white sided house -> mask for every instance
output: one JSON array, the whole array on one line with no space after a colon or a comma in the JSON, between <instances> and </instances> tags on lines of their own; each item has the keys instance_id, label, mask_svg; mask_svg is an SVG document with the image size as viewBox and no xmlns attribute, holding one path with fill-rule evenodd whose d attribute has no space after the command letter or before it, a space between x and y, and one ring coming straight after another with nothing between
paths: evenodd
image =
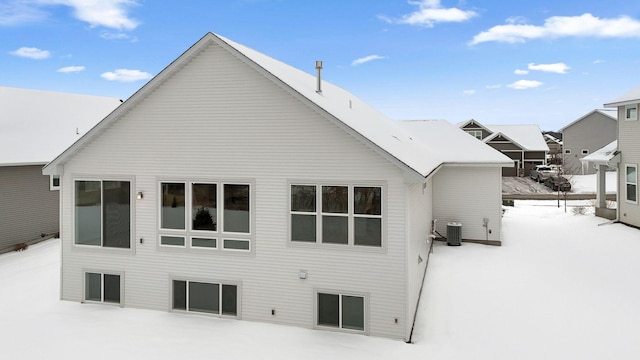
<instances>
[{"instance_id":1,"label":"white sided house","mask_svg":"<svg viewBox=\"0 0 640 360\"><path fill-rule=\"evenodd\" d=\"M638 170L640 166L640 122L637 109L640 105L640 88L636 88L628 93L604 105L606 108L617 108L617 149L607 159L612 163L617 163L618 175L618 187L617 221L640 228L640 209L639 174ZM600 186L605 187L604 182L600 182Z\"/></svg>"},{"instance_id":2,"label":"white sided house","mask_svg":"<svg viewBox=\"0 0 640 360\"><path fill-rule=\"evenodd\" d=\"M59 207L58 180L42 174L42 168L119 105L121 101L115 98L6 87L0 87L0 253L22 248L27 245L56 235L59 231Z\"/></svg>"},{"instance_id":3,"label":"white sided house","mask_svg":"<svg viewBox=\"0 0 640 360\"><path fill-rule=\"evenodd\" d=\"M45 167L43 173L61 178L62 248L61 299L252 320L410 340L431 243L432 223L438 213L437 224L461 221L463 238L501 241L500 167L506 165L502 156L450 166L440 145L426 143L343 89L220 36L208 33L82 138ZM457 196L463 190L468 197Z\"/></svg>"}]
</instances>

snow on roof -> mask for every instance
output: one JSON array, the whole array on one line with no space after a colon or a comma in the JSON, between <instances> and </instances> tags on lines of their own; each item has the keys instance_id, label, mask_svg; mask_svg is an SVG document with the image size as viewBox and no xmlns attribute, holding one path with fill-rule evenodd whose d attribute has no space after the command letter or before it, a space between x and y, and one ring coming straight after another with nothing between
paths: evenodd
<instances>
[{"instance_id":1,"label":"snow on roof","mask_svg":"<svg viewBox=\"0 0 640 360\"><path fill-rule=\"evenodd\" d=\"M405 120L400 122L410 133L412 137L429 145L434 148L439 150L441 158L445 164L496 164L508 166L513 166L513 161L503 154L495 149L465 132L456 126L444 120Z\"/></svg>"},{"instance_id":2,"label":"snow on roof","mask_svg":"<svg viewBox=\"0 0 640 360\"><path fill-rule=\"evenodd\" d=\"M549 151L549 149L538 125L534 124L518 124L514 125L484 125L494 133L501 133L521 146L526 150L531 151Z\"/></svg>"},{"instance_id":3,"label":"snow on roof","mask_svg":"<svg viewBox=\"0 0 640 360\"><path fill-rule=\"evenodd\" d=\"M77 140L122 102L117 98L83 95L6 87L0 87L0 166L24 165L29 164L45 164Z\"/></svg>"},{"instance_id":4,"label":"snow on roof","mask_svg":"<svg viewBox=\"0 0 640 360\"><path fill-rule=\"evenodd\" d=\"M619 106L632 104L640 102L640 86L627 93L615 99L610 102L603 105L605 107L615 107Z\"/></svg>"},{"instance_id":5,"label":"snow on roof","mask_svg":"<svg viewBox=\"0 0 640 360\"><path fill-rule=\"evenodd\" d=\"M595 109L575 120L570 123L559 130L561 132L562 132L568 128L586 118L595 113L599 113L612 119L616 121L617 121L617 110L599 109Z\"/></svg>"},{"instance_id":6,"label":"snow on roof","mask_svg":"<svg viewBox=\"0 0 640 360\"><path fill-rule=\"evenodd\" d=\"M617 146L617 140L614 141L597 150L586 156L581 159L581 161L586 162L605 164L609 163L614 157L618 155Z\"/></svg>"},{"instance_id":7,"label":"snow on roof","mask_svg":"<svg viewBox=\"0 0 640 360\"><path fill-rule=\"evenodd\" d=\"M321 93L316 92L317 86L317 78L305 72L219 35L211 34L213 37L217 37L289 86L359 134L421 175L426 176L442 163L438 149L433 149L411 138L404 128L377 110L347 91L326 81L321 82Z\"/></svg>"},{"instance_id":8,"label":"snow on roof","mask_svg":"<svg viewBox=\"0 0 640 360\"><path fill-rule=\"evenodd\" d=\"M44 173L51 174L56 172L54 165L65 162L68 157L85 145L129 109L175 72L192 57L209 44L214 43L236 55L243 61L249 60L249 65L264 73L267 77L280 82L316 105L340 126L362 140L372 144L373 148L392 161L426 178L443 162L440 156L440 151L411 138L405 129L375 109L345 90L325 81L321 82L321 92L317 92L317 77L254 50L213 33L208 33L152 79L115 111L77 142L44 168Z\"/></svg>"}]
</instances>

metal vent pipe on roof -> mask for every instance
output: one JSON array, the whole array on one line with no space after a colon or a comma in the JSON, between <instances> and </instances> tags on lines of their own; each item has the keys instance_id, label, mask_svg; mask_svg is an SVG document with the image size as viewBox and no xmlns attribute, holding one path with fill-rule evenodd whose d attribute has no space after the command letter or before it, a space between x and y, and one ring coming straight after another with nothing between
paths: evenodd
<instances>
[{"instance_id":1,"label":"metal vent pipe on roof","mask_svg":"<svg viewBox=\"0 0 640 360\"><path fill-rule=\"evenodd\" d=\"M321 85L321 72L323 65L322 61L316 61L315 63L315 67L317 70L317 87L316 91L317 93L321 93L322 92Z\"/></svg>"}]
</instances>

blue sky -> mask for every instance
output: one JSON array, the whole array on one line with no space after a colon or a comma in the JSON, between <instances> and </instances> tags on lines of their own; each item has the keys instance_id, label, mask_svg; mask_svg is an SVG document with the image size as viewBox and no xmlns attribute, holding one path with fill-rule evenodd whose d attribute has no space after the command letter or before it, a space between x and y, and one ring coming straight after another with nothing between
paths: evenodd
<instances>
[{"instance_id":1,"label":"blue sky","mask_svg":"<svg viewBox=\"0 0 640 360\"><path fill-rule=\"evenodd\" d=\"M544 130L557 130L590 111L640 85L640 7L635 1L567 0L560 1L436 0L181 0L146 1L142 0L0 0L0 86L5 86L127 98L209 31L217 33L313 74L315 59L324 61L323 78L357 95L393 119L445 119L455 123L474 118L485 124L537 123Z\"/></svg>"}]
</instances>

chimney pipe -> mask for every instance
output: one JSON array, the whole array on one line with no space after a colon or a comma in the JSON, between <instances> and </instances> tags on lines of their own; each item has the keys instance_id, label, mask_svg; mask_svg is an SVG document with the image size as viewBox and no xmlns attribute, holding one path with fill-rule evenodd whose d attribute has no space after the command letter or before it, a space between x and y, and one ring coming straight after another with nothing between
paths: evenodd
<instances>
[{"instance_id":1,"label":"chimney pipe","mask_svg":"<svg viewBox=\"0 0 640 360\"><path fill-rule=\"evenodd\" d=\"M316 92L318 93L322 93L321 84L321 72L323 65L322 61L316 61L315 63L315 67L317 70L317 87Z\"/></svg>"}]
</instances>

